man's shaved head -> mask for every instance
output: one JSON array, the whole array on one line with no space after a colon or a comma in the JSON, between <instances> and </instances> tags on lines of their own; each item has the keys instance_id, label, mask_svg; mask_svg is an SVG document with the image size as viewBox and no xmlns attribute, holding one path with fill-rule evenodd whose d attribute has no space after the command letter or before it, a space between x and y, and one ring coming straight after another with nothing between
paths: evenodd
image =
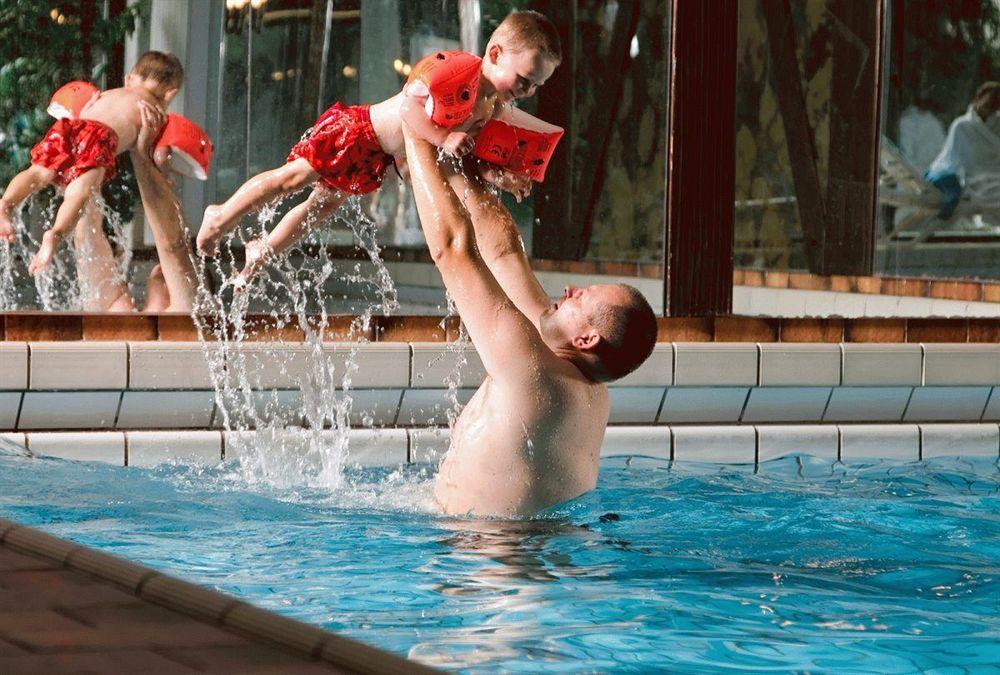
<instances>
[{"instance_id":1,"label":"man's shaved head","mask_svg":"<svg viewBox=\"0 0 1000 675\"><path fill-rule=\"evenodd\" d=\"M610 380L619 379L636 369L647 359L656 343L657 331L656 317L647 301L638 289L626 284L617 285L623 299L617 302L600 302L590 317L591 324L598 330L602 340L594 350Z\"/></svg>"}]
</instances>

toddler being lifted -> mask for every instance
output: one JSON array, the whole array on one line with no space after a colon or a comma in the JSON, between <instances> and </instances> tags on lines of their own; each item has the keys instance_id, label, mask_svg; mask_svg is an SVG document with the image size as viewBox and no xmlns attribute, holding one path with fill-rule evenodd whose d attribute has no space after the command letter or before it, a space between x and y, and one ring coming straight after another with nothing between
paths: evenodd
<instances>
[{"instance_id":1,"label":"toddler being lifted","mask_svg":"<svg viewBox=\"0 0 1000 675\"><path fill-rule=\"evenodd\" d=\"M77 119L59 119L31 152L31 165L12 179L0 200L0 239L13 240L15 232L12 220L14 213L32 194L53 183L65 187L64 199L57 212L53 227L44 233L40 248L29 264L29 273L36 274L49 265L60 242L76 225L88 202L115 173L117 155L129 150L135 145L141 125L140 102L144 101L160 109L165 108L175 96L183 80L183 68L176 55L150 50L143 54L125 79L125 86L96 94L83 108Z\"/></svg>"},{"instance_id":2,"label":"toddler being lifted","mask_svg":"<svg viewBox=\"0 0 1000 675\"><path fill-rule=\"evenodd\" d=\"M415 65L413 75L400 93L387 100L371 105L345 106L338 102L322 114L304 139L292 148L285 165L250 178L224 204L207 207L197 240L199 251L214 256L220 239L237 224L240 218L273 200L316 183L308 199L288 212L264 241L252 241L247 246L247 262L240 279L246 282L270 256L288 249L312 227L334 213L350 194L364 194L378 190L388 166L404 162L402 127L403 121L419 136L456 157L464 156L474 148L474 136L487 120L498 117L510 100L529 97L548 79L561 60L559 35L549 20L537 12L523 11L508 15L491 36L481 61L461 52L436 52ZM434 101L426 82L417 76L450 59L457 63L471 63L476 72L470 73L475 96L465 101ZM448 104L456 114L447 119L442 109Z\"/></svg>"}]
</instances>

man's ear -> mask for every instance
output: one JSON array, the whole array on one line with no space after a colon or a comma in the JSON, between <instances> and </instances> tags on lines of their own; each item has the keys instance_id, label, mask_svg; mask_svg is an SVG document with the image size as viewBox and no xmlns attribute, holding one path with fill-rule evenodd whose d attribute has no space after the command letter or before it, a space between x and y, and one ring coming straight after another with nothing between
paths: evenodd
<instances>
[{"instance_id":1,"label":"man's ear","mask_svg":"<svg viewBox=\"0 0 1000 675\"><path fill-rule=\"evenodd\" d=\"M596 348L601 341L601 337L594 329L584 334L573 338L572 344L578 351L590 351Z\"/></svg>"},{"instance_id":2,"label":"man's ear","mask_svg":"<svg viewBox=\"0 0 1000 675\"><path fill-rule=\"evenodd\" d=\"M167 90L166 90L163 96L164 103L168 105L173 99L175 97L179 90L178 88L172 88Z\"/></svg>"},{"instance_id":3,"label":"man's ear","mask_svg":"<svg viewBox=\"0 0 1000 675\"><path fill-rule=\"evenodd\" d=\"M487 52L487 56L491 64L496 64L499 58L503 51L503 47L498 44L494 44L489 47Z\"/></svg>"}]
</instances>

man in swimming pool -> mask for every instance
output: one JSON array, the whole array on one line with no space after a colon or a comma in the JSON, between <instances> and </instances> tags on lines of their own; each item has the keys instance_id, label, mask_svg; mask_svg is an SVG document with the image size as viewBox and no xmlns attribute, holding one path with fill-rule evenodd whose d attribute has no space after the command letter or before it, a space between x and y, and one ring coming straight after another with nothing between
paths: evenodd
<instances>
[{"instance_id":1,"label":"man in swimming pool","mask_svg":"<svg viewBox=\"0 0 1000 675\"><path fill-rule=\"evenodd\" d=\"M568 287L556 303L551 302L532 271L511 215L477 176L438 164L434 147L404 128L405 145L417 207L430 252L489 375L460 415L452 434L451 445L438 474L434 496L445 513L487 516L527 516L595 488L601 447L609 415L609 397L605 383L624 376L648 358L656 339L656 319L647 302L637 290L627 285L596 285L585 288Z\"/></svg>"}]
</instances>

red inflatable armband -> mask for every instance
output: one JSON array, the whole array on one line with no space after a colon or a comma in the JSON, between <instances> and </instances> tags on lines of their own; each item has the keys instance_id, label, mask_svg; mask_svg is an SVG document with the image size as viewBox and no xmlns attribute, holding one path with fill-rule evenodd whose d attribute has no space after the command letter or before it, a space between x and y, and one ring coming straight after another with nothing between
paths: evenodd
<instances>
[{"instance_id":1,"label":"red inflatable armband","mask_svg":"<svg viewBox=\"0 0 1000 675\"><path fill-rule=\"evenodd\" d=\"M434 123L447 128L451 128L467 120L473 111L478 91L481 66L481 58L464 51L437 51L420 60L413 69L407 82L422 81L430 92L427 105L428 116Z\"/></svg>"},{"instance_id":2,"label":"red inflatable armband","mask_svg":"<svg viewBox=\"0 0 1000 675\"><path fill-rule=\"evenodd\" d=\"M53 95L47 108L47 112L52 116L58 119L68 118L77 119L83 108L99 90L93 84L83 81L71 81L58 89Z\"/></svg>"},{"instance_id":3,"label":"red inflatable armband","mask_svg":"<svg viewBox=\"0 0 1000 675\"><path fill-rule=\"evenodd\" d=\"M486 122L476 138L476 144L473 152L475 156L495 164L511 172L527 176L537 182L543 182L545 171L557 144L564 132L562 128L548 123L515 107L508 107L499 119L492 119Z\"/></svg>"},{"instance_id":4,"label":"red inflatable armband","mask_svg":"<svg viewBox=\"0 0 1000 675\"><path fill-rule=\"evenodd\" d=\"M201 180L206 180L213 150L212 144L207 134L197 125L181 115L170 113L161 135L156 145L157 148L169 147L171 168L181 174Z\"/></svg>"}]
</instances>

